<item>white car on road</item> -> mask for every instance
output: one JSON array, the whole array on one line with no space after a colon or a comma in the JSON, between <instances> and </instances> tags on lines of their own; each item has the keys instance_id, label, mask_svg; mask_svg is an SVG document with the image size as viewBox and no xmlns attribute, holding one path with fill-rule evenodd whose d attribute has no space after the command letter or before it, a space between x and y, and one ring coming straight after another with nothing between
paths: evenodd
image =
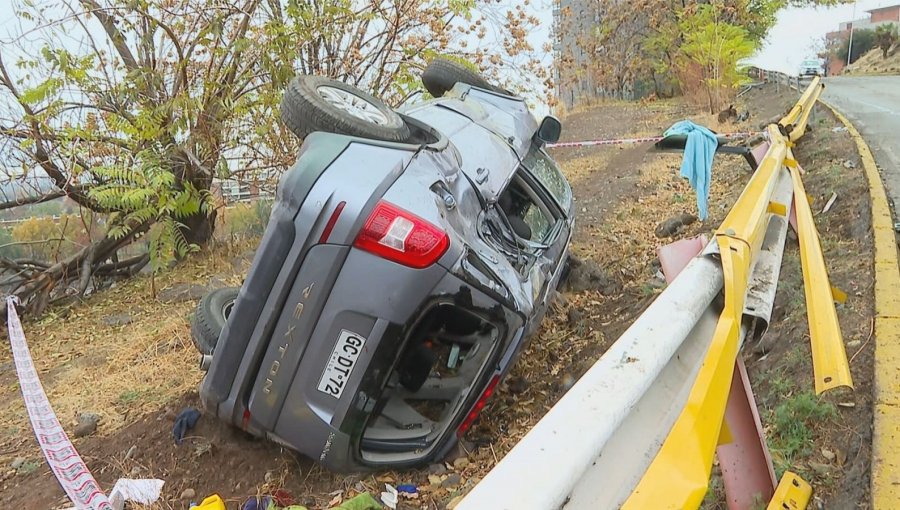
<instances>
[{"instance_id":1,"label":"white car on road","mask_svg":"<svg viewBox=\"0 0 900 510\"><path fill-rule=\"evenodd\" d=\"M807 59L802 62L799 68L798 73L799 76L825 76L826 73L824 63L821 59Z\"/></svg>"}]
</instances>

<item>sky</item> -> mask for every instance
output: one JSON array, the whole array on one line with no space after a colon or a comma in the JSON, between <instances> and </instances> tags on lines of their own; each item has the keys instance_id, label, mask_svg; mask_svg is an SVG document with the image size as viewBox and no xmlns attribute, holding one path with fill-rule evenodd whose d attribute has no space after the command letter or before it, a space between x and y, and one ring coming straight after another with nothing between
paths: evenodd
<instances>
[{"instance_id":1,"label":"sky","mask_svg":"<svg viewBox=\"0 0 900 510\"><path fill-rule=\"evenodd\" d=\"M856 15L854 19L854 3L831 8L788 8L779 13L776 26L771 30L765 45L751 62L758 67L778 71L795 74L801 61L807 58L815 56L814 44L828 32L836 30L841 22L870 17L867 10L899 4L900 0L861 0L855 3Z\"/></svg>"}]
</instances>

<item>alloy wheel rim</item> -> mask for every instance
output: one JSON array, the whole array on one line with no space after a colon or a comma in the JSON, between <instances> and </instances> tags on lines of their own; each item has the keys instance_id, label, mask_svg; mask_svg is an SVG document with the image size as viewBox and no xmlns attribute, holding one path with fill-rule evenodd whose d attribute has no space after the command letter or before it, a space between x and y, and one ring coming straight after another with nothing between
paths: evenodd
<instances>
[{"instance_id":1,"label":"alloy wheel rim","mask_svg":"<svg viewBox=\"0 0 900 510\"><path fill-rule=\"evenodd\" d=\"M390 122L385 114L368 100L353 93L339 88L324 85L317 88L318 93L326 102L356 118L379 125L386 125Z\"/></svg>"}]
</instances>

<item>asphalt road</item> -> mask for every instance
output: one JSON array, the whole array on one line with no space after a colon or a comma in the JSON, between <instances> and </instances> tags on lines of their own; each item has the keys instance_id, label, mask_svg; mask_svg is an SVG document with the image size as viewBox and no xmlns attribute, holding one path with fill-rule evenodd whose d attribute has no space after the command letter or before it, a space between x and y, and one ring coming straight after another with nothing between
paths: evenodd
<instances>
[{"instance_id":1,"label":"asphalt road","mask_svg":"<svg viewBox=\"0 0 900 510\"><path fill-rule=\"evenodd\" d=\"M881 172L890 199L896 207L900 207L900 76L876 76L872 77L839 77L827 78L823 98L851 120L860 131L872 150Z\"/></svg>"}]
</instances>

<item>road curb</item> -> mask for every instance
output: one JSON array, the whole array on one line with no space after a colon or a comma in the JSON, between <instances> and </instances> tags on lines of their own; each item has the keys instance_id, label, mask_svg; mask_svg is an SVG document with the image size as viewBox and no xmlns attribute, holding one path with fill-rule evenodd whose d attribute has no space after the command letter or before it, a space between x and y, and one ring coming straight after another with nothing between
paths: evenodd
<instances>
[{"instance_id":1,"label":"road curb","mask_svg":"<svg viewBox=\"0 0 900 510\"><path fill-rule=\"evenodd\" d=\"M896 509L900 503L900 266L898 262L897 246L891 212L883 183L870 148L854 125L834 107L820 100L846 127L855 142L869 183L874 240L875 300L874 334L875 341L873 443L872 448L871 497L873 509Z\"/></svg>"}]
</instances>

